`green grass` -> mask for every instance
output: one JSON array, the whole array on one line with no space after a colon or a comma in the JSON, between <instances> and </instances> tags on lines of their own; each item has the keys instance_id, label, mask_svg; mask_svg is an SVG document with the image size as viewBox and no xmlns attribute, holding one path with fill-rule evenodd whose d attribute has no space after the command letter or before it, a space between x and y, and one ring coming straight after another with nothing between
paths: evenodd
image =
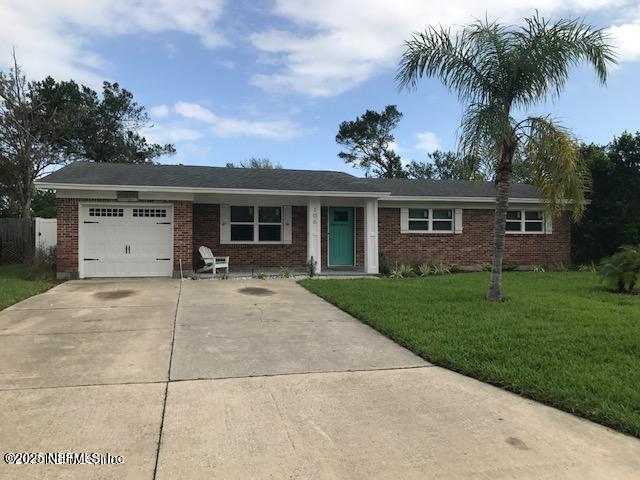
<instances>
[{"instance_id":1,"label":"green grass","mask_svg":"<svg viewBox=\"0 0 640 480\"><path fill-rule=\"evenodd\" d=\"M21 264L11 264L7 265L0 265L0 310L5 308L29 297L45 291L52 287L55 283L52 279L50 274L32 268Z\"/></svg>"},{"instance_id":2,"label":"green grass","mask_svg":"<svg viewBox=\"0 0 640 480\"><path fill-rule=\"evenodd\" d=\"M508 301L498 304L484 300L489 277L485 272L410 279L301 280L300 284L363 321L430 362L470 376L636 436L640 437L640 296L612 294L600 287L595 274L578 272L556 273L512 272L504 274L504 290Z\"/></svg>"}]
</instances>

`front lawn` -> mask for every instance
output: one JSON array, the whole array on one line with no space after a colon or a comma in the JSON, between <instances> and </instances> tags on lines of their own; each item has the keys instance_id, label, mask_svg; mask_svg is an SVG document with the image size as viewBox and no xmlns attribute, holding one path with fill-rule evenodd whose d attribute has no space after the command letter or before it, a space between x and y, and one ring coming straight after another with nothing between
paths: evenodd
<instances>
[{"instance_id":1,"label":"front lawn","mask_svg":"<svg viewBox=\"0 0 640 480\"><path fill-rule=\"evenodd\" d=\"M49 289L55 284L48 274L34 270L27 266L19 264L10 264L8 265L0 265L0 310L36 294L41 293Z\"/></svg>"},{"instance_id":2,"label":"front lawn","mask_svg":"<svg viewBox=\"0 0 640 480\"><path fill-rule=\"evenodd\" d=\"M507 301L501 304L487 302L484 298L489 277L487 272L409 279L302 280L300 284L388 336L432 363L454 370L633 435L640 437L640 296L620 295L607 292L600 286L595 274L574 272L561 273L507 272L504 277L504 289Z\"/></svg>"}]
</instances>

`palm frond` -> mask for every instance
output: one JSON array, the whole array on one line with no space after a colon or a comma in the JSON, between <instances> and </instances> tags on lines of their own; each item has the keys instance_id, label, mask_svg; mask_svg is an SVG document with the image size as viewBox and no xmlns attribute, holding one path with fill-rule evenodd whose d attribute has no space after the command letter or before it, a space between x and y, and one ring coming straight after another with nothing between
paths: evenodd
<instances>
[{"instance_id":1,"label":"palm frond","mask_svg":"<svg viewBox=\"0 0 640 480\"><path fill-rule=\"evenodd\" d=\"M414 88L422 77L437 77L451 90L456 91L461 101L484 102L493 96L494 86L492 80L497 69L501 52L498 51L495 44L488 39L492 36L496 39L500 36L499 32L502 27L496 24L482 24L478 23L453 34L450 29L429 27L426 31L413 34L410 40L405 43L406 48L401 58L395 79L401 88ZM485 30L494 30L493 36Z\"/></svg>"},{"instance_id":2,"label":"palm frond","mask_svg":"<svg viewBox=\"0 0 640 480\"><path fill-rule=\"evenodd\" d=\"M524 139L523 146L523 154L530 164L534 182L540 191L545 203L545 210L550 214L557 214L564 208L569 207L574 218L578 219L583 212L586 204L585 196L590 184L588 169L579 154L577 144L566 129L546 117L528 117L521 125Z\"/></svg>"},{"instance_id":3,"label":"palm frond","mask_svg":"<svg viewBox=\"0 0 640 480\"><path fill-rule=\"evenodd\" d=\"M520 29L512 31L514 60L512 75L512 95L515 106L527 106L549 95L556 97L560 94L565 85L571 68L585 61L593 66L601 83L606 83L608 65L616 62L615 52L609 43L610 37L604 30L595 28L576 19L562 20L552 23L537 14L525 20L525 24Z\"/></svg>"},{"instance_id":4,"label":"palm frond","mask_svg":"<svg viewBox=\"0 0 640 480\"><path fill-rule=\"evenodd\" d=\"M479 104L475 103L468 106L463 115L458 136L459 140L459 150L465 156L493 159L497 158L500 146L505 137L514 135L513 124L513 119L505 115L503 110L497 104Z\"/></svg>"}]
</instances>

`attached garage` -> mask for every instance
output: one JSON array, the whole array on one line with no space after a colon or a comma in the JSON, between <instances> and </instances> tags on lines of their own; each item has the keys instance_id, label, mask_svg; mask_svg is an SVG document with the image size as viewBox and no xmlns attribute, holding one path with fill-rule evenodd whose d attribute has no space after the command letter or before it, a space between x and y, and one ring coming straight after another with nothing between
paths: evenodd
<instances>
[{"instance_id":1,"label":"attached garage","mask_svg":"<svg viewBox=\"0 0 640 480\"><path fill-rule=\"evenodd\" d=\"M79 204L79 278L92 277L154 277L171 276L173 272L173 206L169 204L136 204L132 205L96 203L88 204Z\"/></svg>"}]
</instances>

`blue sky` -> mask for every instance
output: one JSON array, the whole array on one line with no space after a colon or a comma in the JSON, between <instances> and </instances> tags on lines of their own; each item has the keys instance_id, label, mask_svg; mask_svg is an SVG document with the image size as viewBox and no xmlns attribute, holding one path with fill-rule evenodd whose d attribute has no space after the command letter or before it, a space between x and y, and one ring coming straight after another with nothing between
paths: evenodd
<instances>
[{"instance_id":1,"label":"blue sky","mask_svg":"<svg viewBox=\"0 0 640 480\"><path fill-rule=\"evenodd\" d=\"M58 79L73 79L97 88L104 79L117 82L133 92L137 101L148 108L154 125L143 132L153 141L174 143L179 153L160 162L224 166L253 156L266 157L288 168L333 169L351 171L336 155L339 149L334 140L339 122L355 118L367 109L379 109L394 103L405 115L396 133L396 150L406 159L424 160L432 149L454 149L462 107L436 80L424 80L416 92L399 92L392 78L404 40L414 31L440 24L456 27L483 15L514 23L536 10L553 18L578 16L595 25L609 30L621 61L611 72L607 87L599 86L591 69L576 68L561 99L537 107L537 113L550 113L571 129L580 140L605 143L624 130L639 131L640 95L636 94L640 69L640 5L639 1L609 0L472 1L388 0L261 1L187 0L56 0L0 0L0 16L5 26L0 34L3 69L9 64L12 46L31 80L50 74Z\"/></svg>"}]
</instances>

